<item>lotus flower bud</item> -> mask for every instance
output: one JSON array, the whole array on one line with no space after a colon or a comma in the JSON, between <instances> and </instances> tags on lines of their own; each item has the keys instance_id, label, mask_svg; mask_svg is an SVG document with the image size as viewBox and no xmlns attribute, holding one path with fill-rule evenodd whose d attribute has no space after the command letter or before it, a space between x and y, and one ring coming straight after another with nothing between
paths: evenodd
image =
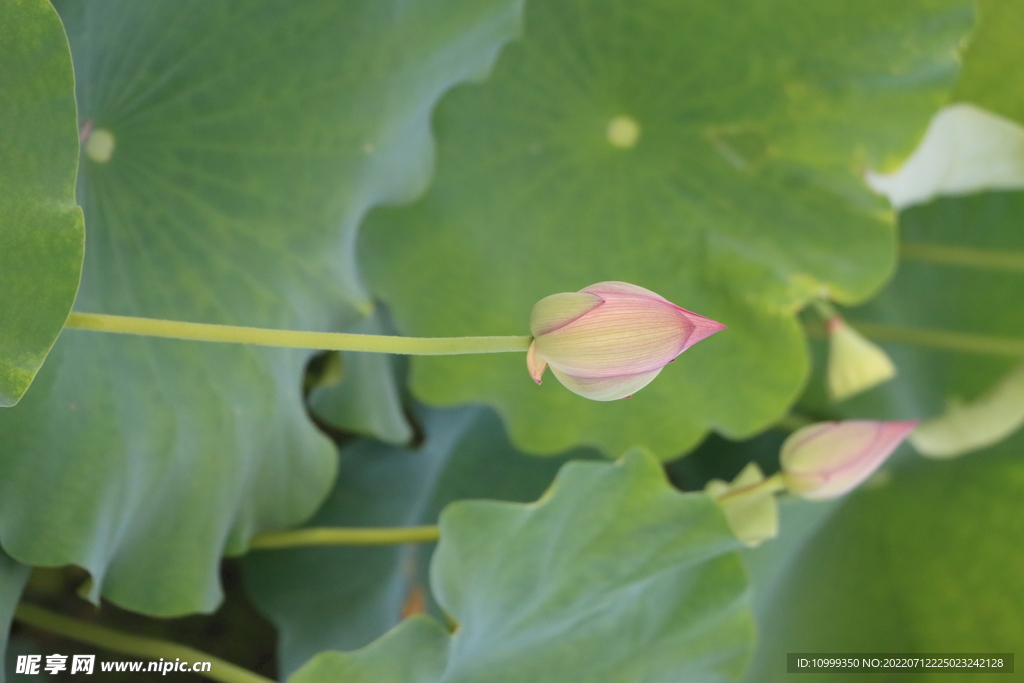
<instances>
[{"instance_id":1,"label":"lotus flower bud","mask_svg":"<svg viewBox=\"0 0 1024 683\"><path fill-rule=\"evenodd\" d=\"M809 500L826 500L845 494L869 477L888 457L919 422L844 421L812 424L796 431L783 443L780 456L785 485L793 493Z\"/></svg>"},{"instance_id":2,"label":"lotus flower bud","mask_svg":"<svg viewBox=\"0 0 1024 683\"><path fill-rule=\"evenodd\" d=\"M762 471L756 463L750 462L730 483L717 479L710 480L705 487L705 492L718 502L734 535L746 546L754 547L778 535L779 527L778 508L774 493L779 488L775 483L775 477L766 480Z\"/></svg>"},{"instance_id":3,"label":"lotus flower bud","mask_svg":"<svg viewBox=\"0 0 1024 683\"><path fill-rule=\"evenodd\" d=\"M679 307L649 290L623 282L601 282L574 293L554 294L539 301L532 310L530 325L534 338L527 355L528 370L538 385L547 366L562 384L575 393L590 399L608 401L628 397L654 379L665 365L690 346L725 328L722 324Z\"/></svg>"},{"instance_id":4,"label":"lotus flower bud","mask_svg":"<svg viewBox=\"0 0 1024 683\"><path fill-rule=\"evenodd\" d=\"M839 401L859 393L888 380L895 376L896 372L895 366L884 351L847 324L843 318L837 315L830 318L827 324L830 343L827 370L827 380L829 392L833 400Z\"/></svg>"}]
</instances>

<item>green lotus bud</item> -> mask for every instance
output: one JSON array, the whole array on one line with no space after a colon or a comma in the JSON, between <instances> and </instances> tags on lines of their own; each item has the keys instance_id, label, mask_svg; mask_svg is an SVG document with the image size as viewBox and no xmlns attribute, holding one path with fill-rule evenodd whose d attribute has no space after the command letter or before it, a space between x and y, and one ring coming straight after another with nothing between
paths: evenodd
<instances>
[{"instance_id":1,"label":"green lotus bud","mask_svg":"<svg viewBox=\"0 0 1024 683\"><path fill-rule=\"evenodd\" d=\"M783 486L777 477L766 479L757 463L751 462L730 483L717 479L710 480L705 487L705 492L716 500L721 507L732 531L741 542L749 547L754 547L778 535L779 527L778 508L774 493Z\"/></svg>"},{"instance_id":2,"label":"green lotus bud","mask_svg":"<svg viewBox=\"0 0 1024 683\"><path fill-rule=\"evenodd\" d=\"M837 315L830 318L827 324L830 343L827 370L827 381L829 393L833 400L841 401L895 377L896 368L886 353L879 347L865 338Z\"/></svg>"}]
</instances>

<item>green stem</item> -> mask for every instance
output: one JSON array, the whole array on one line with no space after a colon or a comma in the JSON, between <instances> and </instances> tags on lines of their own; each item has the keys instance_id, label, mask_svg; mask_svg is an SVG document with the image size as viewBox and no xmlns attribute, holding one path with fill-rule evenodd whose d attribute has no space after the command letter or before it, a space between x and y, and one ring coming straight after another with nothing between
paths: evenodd
<instances>
[{"instance_id":1,"label":"green stem","mask_svg":"<svg viewBox=\"0 0 1024 683\"><path fill-rule=\"evenodd\" d=\"M328 545L389 545L409 543L434 542L439 540L440 535L438 526L420 526L416 527L380 528L333 528L329 527L311 528L260 534L253 537L250 542L250 549L278 549L307 546Z\"/></svg>"},{"instance_id":2,"label":"green stem","mask_svg":"<svg viewBox=\"0 0 1024 683\"><path fill-rule=\"evenodd\" d=\"M814 423L814 420L806 416L794 413L790 413L778 420L775 426L786 431L792 432Z\"/></svg>"},{"instance_id":3,"label":"green stem","mask_svg":"<svg viewBox=\"0 0 1024 683\"><path fill-rule=\"evenodd\" d=\"M340 333L323 333L220 325L76 312L72 312L65 324L66 328L212 342L220 342L309 349L374 352L413 355L444 355L513 352L527 352L532 336L452 337L426 338Z\"/></svg>"},{"instance_id":4,"label":"green stem","mask_svg":"<svg viewBox=\"0 0 1024 683\"><path fill-rule=\"evenodd\" d=\"M997 271L1024 272L1024 252L1007 250L1003 251L989 250L947 245L922 243L903 243L900 247L900 255L902 259L928 262L938 264Z\"/></svg>"},{"instance_id":5,"label":"green stem","mask_svg":"<svg viewBox=\"0 0 1024 683\"><path fill-rule=\"evenodd\" d=\"M866 321L848 321L847 323L865 336L876 341L902 343L960 352L1017 357L1024 356L1024 339L991 335L964 333L949 331L891 325ZM815 325L807 325L804 329L808 337L820 339L826 336L823 329Z\"/></svg>"},{"instance_id":6,"label":"green stem","mask_svg":"<svg viewBox=\"0 0 1024 683\"><path fill-rule=\"evenodd\" d=\"M1024 339L1015 338L898 326L862 321L848 321L849 324L866 336L875 340L911 344L946 350L1018 357L1024 355Z\"/></svg>"},{"instance_id":7,"label":"green stem","mask_svg":"<svg viewBox=\"0 0 1024 683\"><path fill-rule=\"evenodd\" d=\"M224 683L274 683L272 680L191 647L160 640L124 634L92 623L66 617L27 603L20 603L15 612L16 619L33 627L112 651L156 660L161 659L172 662L176 659L192 662L211 662L211 670L200 674L210 679Z\"/></svg>"},{"instance_id":8,"label":"green stem","mask_svg":"<svg viewBox=\"0 0 1024 683\"><path fill-rule=\"evenodd\" d=\"M823 299L818 298L818 299L811 300L816 312L826 324L834 318L838 316L838 313L831 303Z\"/></svg>"},{"instance_id":9,"label":"green stem","mask_svg":"<svg viewBox=\"0 0 1024 683\"><path fill-rule=\"evenodd\" d=\"M730 503L747 496L757 496L775 493L786 488L783 472L777 472L777 473L755 484L732 490L718 497L717 500L722 503Z\"/></svg>"}]
</instances>

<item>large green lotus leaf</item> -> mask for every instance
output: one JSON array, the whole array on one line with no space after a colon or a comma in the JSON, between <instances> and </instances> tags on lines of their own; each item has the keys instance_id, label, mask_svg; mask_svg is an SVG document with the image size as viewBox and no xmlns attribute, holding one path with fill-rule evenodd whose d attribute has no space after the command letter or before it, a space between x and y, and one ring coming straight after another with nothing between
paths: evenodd
<instances>
[{"instance_id":1,"label":"large green lotus leaf","mask_svg":"<svg viewBox=\"0 0 1024 683\"><path fill-rule=\"evenodd\" d=\"M7 0L0 8L0 114L3 119L3 133L0 137L0 295L3 301L0 317L0 407L15 405L29 386L58 335L71 308L78 287L83 255L83 220L74 192L78 155L78 140L73 68L67 39L56 12L47 0Z\"/></svg>"},{"instance_id":2,"label":"large green lotus leaf","mask_svg":"<svg viewBox=\"0 0 1024 683\"><path fill-rule=\"evenodd\" d=\"M388 683L493 680L539 683L583 680L595 683L644 680L732 681L743 671L753 642L753 627L747 603L746 577L735 551L736 544L716 503L703 494L681 494L670 486L654 457L634 451L618 463L569 463L562 468L551 490L535 503L526 505L489 501L462 501L448 506L441 516L441 541L432 561L431 584L442 607L459 625L454 635L427 617L411 618L377 642L355 653L321 652L289 680L296 683L344 680Z\"/></svg>"},{"instance_id":3,"label":"large green lotus leaf","mask_svg":"<svg viewBox=\"0 0 1024 683\"><path fill-rule=\"evenodd\" d=\"M1024 294L1024 259L1014 255L1024 254L1024 191L984 193L961 197L947 197L907 209L900 214L904 258L894 279L876 299L847 313L849 319L880 340L899 368L896 378L864 394L837 405L827 404L820 375L813 377L802 403L808 409L830 412L845 417L894 418L934 418L945 413L948 400L970 402L981 397L1021 361L1019 352L1013 353L1013 346L1024 347L1024 319L1020 314L1020 302ZM994 340L1008 340L1010 349L1001 353L984 352L956 339L947 349L928 346L929 338L920 336L922 330L938 330ZM824 366L824 347L817 345L818 369Z\"/></svg>"},{"instance_id":4,"label":"large green lotus leaf","mask_svg":"<svg viewBox=\"0 0 1024 683\"><path fill-rule=\"evenodd\" d=\"M498 406L517 445L547 454L577 443L597 444L612 455L639 443L668 458L694 445L709 428L734 436L752 434L780 416L802 387L807 368L805 345L794 311L822 290L847 303L861 300L882 285L894 265L894 227L858 175L865 165L880 167L910 149L956 74L955 48L972 23L971 3L962 1L701 3L670 0L633 4L560 0L529 5L524 39L504 52L487 84L453 91L434 116L439 145L437 177L423 200L409 207L374 211L367 220L363 253L374 289L391 305L398 326L405 334L524 334L532 305L544 296L606 280L629 281L652 289L680 305L728 324L729 329L692 348L632 400L598 404L573 395L550 377L539 389L529 379L522 356L415 359L412 388L425 401L445 404L477 399ZM630 116L640 129L633 147L616 146L606 132L612 119Z\"/></svg>"},{"instance_id":5,"label":"large green lotus leaf","mask_svg":"<svg viewBox=\"0 0 1024 683\"><path fill-rule=\"evenodd\" d=\"M559 466L569 458L598 458L596 451L577 449L561 457L541 460L516 451L505 436L497 414L478 406L442 410L426 409L418 411L426 442L416 450L400 448L369 440L360 440L341 450L341 468L337 483L324 505L305 526L407 526L436 523L442 506L462 498L486 498L524 502L536 499L551 482ZM398 624L405 601L419 590L417 576L428 563L431 545L397 548L319 547L251 553L245 560L246 583L252 600L275 625L279 634L278 660L282 679L319 652L325 650L351 650L364 646Z\"/></svg>"},{"instance_id":6,"label":"large green lotus leaf","mask_svg":"<svg viewBox=\"0 0 1024 683\"><path fill-rule=\"evenodd\" d=\"M90 230L78 310L295 329L340 330L369 305L358 285L352 247L359 218L374 203L408 199L425 186L431 159L429 113L440 93L458 81L483 75L501 45L519 28L517 0L302 2L60 2L71 41L82 116L113 135L116 144L108 161L96 153L85 161L78 188ZM221 597L216 572L220 556L243 552L252 533L297 524L311 515L330 490L336 470L336 452L305 415L301 391L306 352L135 338L66 330L25 401L0 417L0 539L11 556L34 565L80 564L93 574L93 599L102 594L125 608L162 615L212 609Z\"/></svg>"},{"instance_id":7,"label":"large green lotus leaf","mask_svg":"<svg viewBox=\"0 0 1024 683\"><path fill-rule=\"evenodd\" d=\"M1000 446L965 458L941 462L921 460L893 471L891 479L853 493L827 522L809 533L794 528L793 553L780 558L784 564L751 562L756 593L774 576L775 586L767 600L757 600L762 639L748 681L781 680L785 675L786 652L1014 652L1024 637L1024 548L1019 541L1024 533L1024 460L1020 456L1024 438L1018 437ZM914 673L914 681L982 681L990 674ZM783 536L795 520L811 521L820 514L813 503L799 503L802 509L783 513ZM873 681L906 681L906 674L892 673L874 675L858 674L858 679ZM809 681L848 680L848 675L806 674L800 677ZM770 543L748 553L748 557L772 551Z\"/></svg>"},{"instance_id":8,"label":"large green lotus leaf","mask_svg":"<svg viewBox=\"0 0 1024 683\"><path fill-rule=\"evenodd\" d=\"M5 653L9 630L14 611L20 599L22 591L29 575L30 568L15 561L0 550L0 683L4 683L5 675Z\"/></svg>"},{"instance_id":9,"label":"large green lotus leaf","mask_svg":"<svg viewBox=\"0 0 1024 683\"><path fill-rule=\"evenodd\" d=\"M1020 40L1024 32L1024 4L1018 0L979 0L979 26L965 55L963 71L954 93L956 99L972 102L1024 124L1024 41Z\"/></svg>"}]
</instances>

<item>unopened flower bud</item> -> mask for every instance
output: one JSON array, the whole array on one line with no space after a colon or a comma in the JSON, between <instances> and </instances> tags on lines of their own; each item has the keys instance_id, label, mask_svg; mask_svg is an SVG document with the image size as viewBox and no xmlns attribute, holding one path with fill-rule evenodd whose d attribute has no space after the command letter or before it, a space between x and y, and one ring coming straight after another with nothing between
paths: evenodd
<instances>
[{"instance_id":1,"label":"unopened flower bud","mask_svg":"<svg viewBox=\"0 0 1024 683\"><path fill-rule=\"evenodd\" d=\"M812 424L796 431L783 443L780 456L785 485L793 493L809 500L826 500L845 494L869 477L890 455L919 422L915 421L891 422L869 421L845 421Z\"/></svg>"},{"instance_id":2,"label":"unopened flower bud","mask_svg":"<svg viewBox=\"0 0 1024 683\"><path fill-rule=\"evenodd\" d=\"M528 370L538 385L548 365L558 380L573 392L590 399L607 401L628 397L654 379L664 366L690 346L725 328L722 324L679 307L653 292L637 286L620 282L601 282L574 293L560 293L543 298L532 309L530 327L534 338L527 355Z\"/></svg>"},{"instance_id":3,"label":"unopened flower bud","mask_svg":"<svg viewBox=\"0 0 1024 683\"><path fill-rule=\"evenodd\" d=\"M730 483L717 479L710 480L705 487L705 492L720 504L731 530L745 546L754 547L778 535L779 527L778 508L774 493L779 488L776 477L766 480L760 467L752 461Z\"/></svg>"},{"instance_id":4,"label":"unopened flower bud","mask_svg":"<svg viewBox=\"0 0 1024 683\"><path fill-rule=\"evenodd\" d=\"M833 400L841 401L895 377L896 368L888 356L880 347L869 341L837 315L831 318L827 323L830 343L827 370L827 380L829 392Z\"/></svg>"}]
</instances>

